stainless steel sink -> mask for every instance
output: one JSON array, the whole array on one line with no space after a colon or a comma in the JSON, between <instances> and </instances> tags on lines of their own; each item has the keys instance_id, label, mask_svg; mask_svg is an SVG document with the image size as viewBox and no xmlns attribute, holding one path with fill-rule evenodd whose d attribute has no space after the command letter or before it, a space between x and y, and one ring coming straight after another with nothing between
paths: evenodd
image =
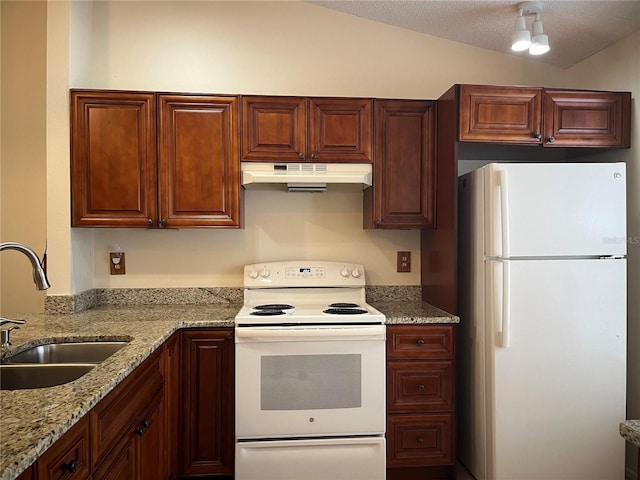
<instances>
[{"instance_id":1,"label":"stainless steel sink","mask_svg":"<svg viewBox=\"0 0 640 480\"><path fill-rule=\"evenodd\" d=\"M77 379L88 372L95 367L95 364L83 364L78 363L74 364L8 364L0 365L0 390L11 390L41 388L50 387L64 384Z\"/></svg>"},{"instance_id":2,"label":"stainless steel sink","mask_svg":"<svg viewBox=\"0 0 640 480\"><path fill-rule=\"evenodd\" d=\"M88 342L64 343L54 343L33 347L29 349L12 356L5 360L5 364L34 364L89 363L97 364L103 361L128 344L128 342L120 341L100 341L98 342L90 341Z\"/></svg>"}]
</instances>

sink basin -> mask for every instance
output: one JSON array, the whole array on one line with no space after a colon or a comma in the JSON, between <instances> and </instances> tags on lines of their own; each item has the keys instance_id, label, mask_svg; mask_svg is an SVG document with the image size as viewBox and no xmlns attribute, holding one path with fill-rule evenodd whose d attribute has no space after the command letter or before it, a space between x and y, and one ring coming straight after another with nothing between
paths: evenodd
<instances>
[{"instance_id":1,"label":"sink basin","mask_svg":"<svg viewBox=\"0 0 640 480\"><path fill-rule=\"evenodd\" d=\"M103 361L128 344L128 342L120 341L101 341L97 342L57 343L36 346L12 356L4 361L8 364L48 364L75 363L96 364Z\"/></svg>"},{"instance_id":2,"label":"sink basin","mask_svg":"<svg viewBox=\"0 0 640 480\"><path fill-rule=\"evenodd\" d=\"M41 388L50 387L64 384L77 379L88 372L95 367L95 364L5 364L0 366L0 390L11 390Z\"/></svg>"}]
</instances>

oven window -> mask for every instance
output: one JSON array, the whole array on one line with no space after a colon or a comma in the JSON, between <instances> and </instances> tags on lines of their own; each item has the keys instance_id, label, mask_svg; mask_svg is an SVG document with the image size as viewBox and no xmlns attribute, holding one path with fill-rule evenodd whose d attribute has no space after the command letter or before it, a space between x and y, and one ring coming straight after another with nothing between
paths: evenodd
<instances>
[{"instance_id":1,"label":"oven window","mask_svg":"<svg viewBox=\"0 0 640 480\"><path fill-rule=\"evenodd\" d=\"M261 410L297 410L320 409L355 408L361 407L361 354L324 354L322 355L297 355L265 356L261 357Z\"/></svg>"}]
</instances>

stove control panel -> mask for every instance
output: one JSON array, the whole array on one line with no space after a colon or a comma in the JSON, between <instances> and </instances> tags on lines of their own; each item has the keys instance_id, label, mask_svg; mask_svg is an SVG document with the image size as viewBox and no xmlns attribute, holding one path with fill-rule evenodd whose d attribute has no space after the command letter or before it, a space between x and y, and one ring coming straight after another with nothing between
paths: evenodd
<instances>
[{"instance_id":1,"label":"stove control panel","mask_svg":"<svg viewBox=\"0 0 640 480\"><path fill-rule=\"evenodd\" d=\"M318 287L347 286L360 287L365 285L364 267L360 264L322 261L289 261L285 262L274 262L248 265L244 266L244 286L248 288L305 286Z\"/></svg>"}]
</instances>

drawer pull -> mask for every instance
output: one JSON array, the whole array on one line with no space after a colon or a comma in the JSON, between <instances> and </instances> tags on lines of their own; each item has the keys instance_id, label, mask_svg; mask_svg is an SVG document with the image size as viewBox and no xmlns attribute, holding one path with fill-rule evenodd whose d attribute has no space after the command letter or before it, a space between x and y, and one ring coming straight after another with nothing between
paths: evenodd
<instances>
[{"instance_id":1,"label":"drawer pull","mask_svg":"<svg viewBox=\"0 0 640 480\"><path fill-rule=\"evenodd\" d=\"M149 421L148 420L144 420L144 421L140 423L138 429L135 430L135 434L139 436L142 436L149 425Z\"/></svg>"},{"instance_id":2,"label":"drawer pull","mask_svg":"<svg viewBox=\"0 0 640 480\"><path fill-rule=\"evenodd\" d=\"M417 388L418 388L418 390L422 392L423 391L425 390L425 386L423 384L419 384Z\"/></svg>"},{"instance_id":3,"label":"drawer pull","mask_svg":"<svg viewBox=\"0 0 640 480\"><path fill-rule=\"evenodd\" d=\"M71 461L62 465L62 470L71 473L75 473L77 470L78 466L76 461L75 460L71 460Z\"/></svg>"},{"instance_id":4,"label":"drawer pull","mask_svg":"<svg viewBox=\"0 0 640 480\"><path fill-rule=\"evenodd\" d=\"M420 345L424 345L425 341L424 343L424 339L421 338L417 340L417 344Z\"/></svg>"},{"instance_id":5,"label":"drawer pull","mask_svg":"<svg viewBox=\"0 0 640 480\"><path fill-rule=\"evenodd\" d=\"M421 445L424 444L424 440L423 437L419 436L417 436L416 439L417 444Z\"/></svg>"}]
</instances>

